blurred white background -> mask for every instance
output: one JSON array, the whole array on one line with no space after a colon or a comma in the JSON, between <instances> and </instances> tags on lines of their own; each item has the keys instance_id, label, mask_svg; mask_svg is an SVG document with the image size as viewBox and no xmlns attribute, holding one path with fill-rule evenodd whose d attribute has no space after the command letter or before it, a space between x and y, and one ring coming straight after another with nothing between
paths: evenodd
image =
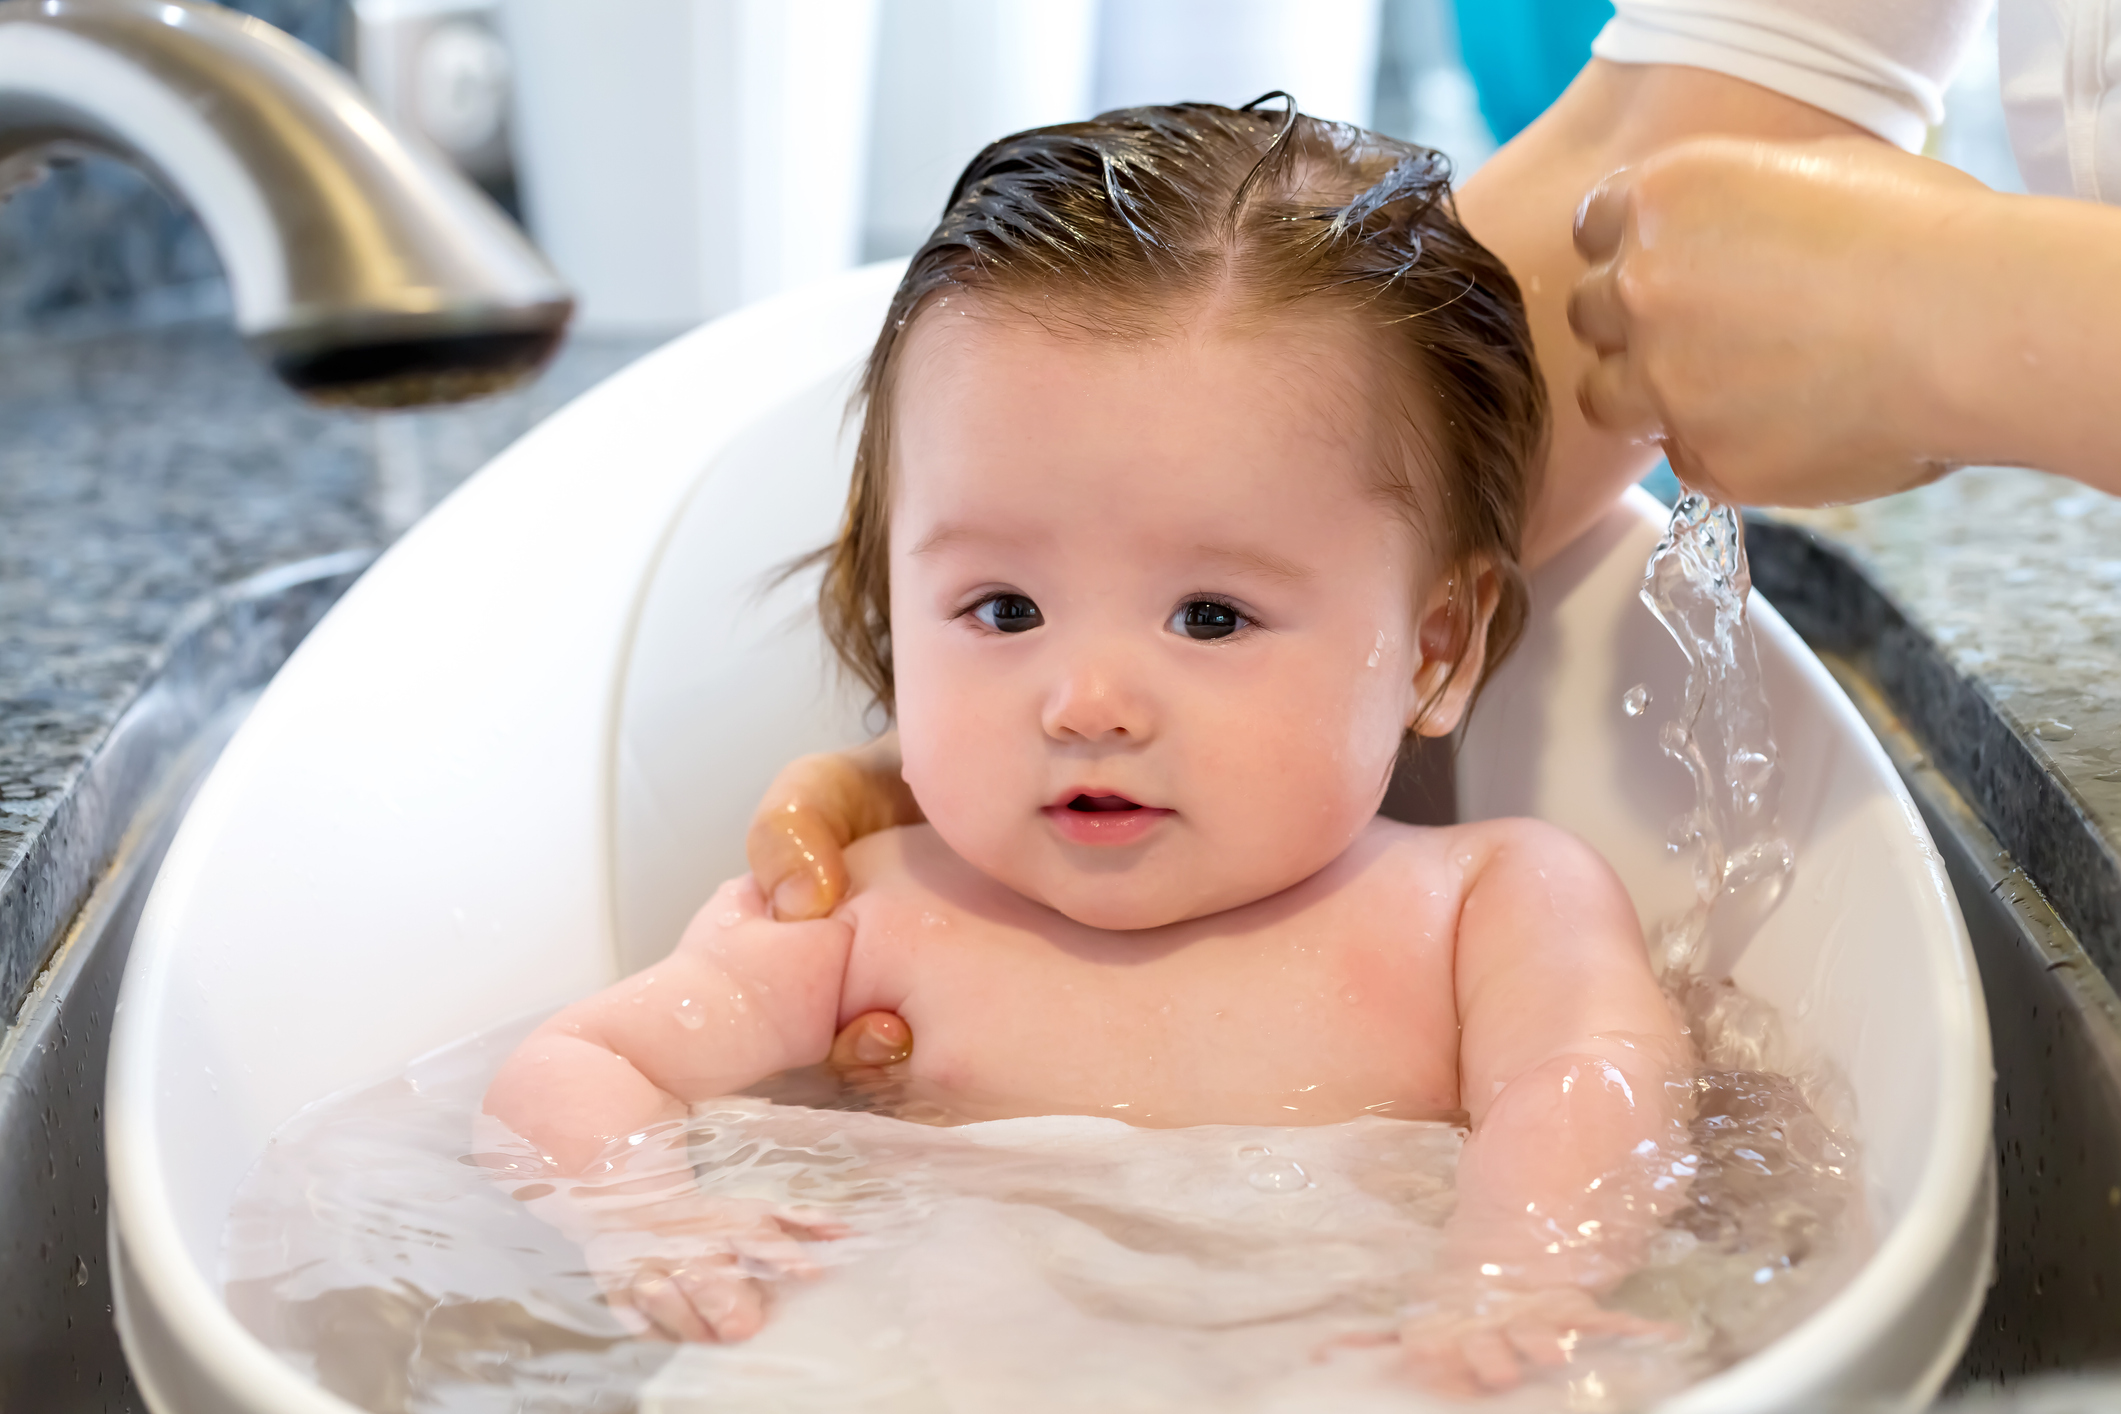
<instances>
[{"instance_id":1,"label":"blurred white background","mask_svg":"<svg viewBox=\"0 0 2121 1414\"><path fill-rule=\"evenodd\" d=\"M580 324L588 332L649 332L686 326L853 264L910 253L928 233L965 162L996 136L1133 104L1199 99L1238 104L1276 87L1293 92L1308 113L1362 124L1444 150L1462 177L1478 167L1496 145L1462 55L1453 10L1486 27L1483 73L1493 72L1499 23L1468 0L1176 0L596 0L500 0L500 21L513 66L515 171L529 228L582 296ZM2001 188L2017 184L2004 136L1992 39L1977 47L1929 150ZM1553 37L1565 14L1585 46L1606 8L1597 0L1514 0L1515 34ZM1564 54L1559 76L1540 80L1556 90L1579 60Z\"/></svg>"},{"instance_id":2,"label":"blurred white background","mask_svg":"<svg viewBox=\"0 0 2121 1414\"><path fill-rule=\"evenodd\" d=\"M1111 107L1194 98L1237 104L1275 87L1293 91L1308 112L1384 128L1452 151L1466 171L1493 148L1458 56L1447 0L599 0L504 0L501 22L514 65L516 166L526 221L582 297L582 325L589 330L648 330L689 324L851 264L909 253L931 229L962 166L988 141L1015 130L1087 117Z\"/></svg>"}]
</instances>

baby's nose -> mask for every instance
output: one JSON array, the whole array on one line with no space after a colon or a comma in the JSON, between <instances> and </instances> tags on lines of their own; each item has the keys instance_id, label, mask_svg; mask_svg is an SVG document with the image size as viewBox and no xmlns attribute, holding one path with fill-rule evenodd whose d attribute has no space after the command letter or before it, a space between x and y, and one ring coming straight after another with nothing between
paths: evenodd
<instances>
[{"instance_id":1,"label":"baby's nose","mask_svg":"<svg viewBox=\"0 0 2121 1414\"><path fill-rule=\"evenodd\" d=\"M1124 741L1138 743L1147 739L1151 730L1151 715L1144 695L1109 664L1087 663L1077 665L1056 683L1042 714L1042 724L1049 737L1059 741L1113 742Z\"/></svg>"}]
</instances>

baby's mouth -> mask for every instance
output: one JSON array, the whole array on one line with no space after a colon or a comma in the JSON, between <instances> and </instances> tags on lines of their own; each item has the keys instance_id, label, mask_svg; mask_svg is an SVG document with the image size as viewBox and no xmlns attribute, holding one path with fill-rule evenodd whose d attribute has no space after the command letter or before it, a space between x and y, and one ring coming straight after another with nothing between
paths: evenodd
<instances>
[{"instance_id":1,"label":"baby's mouth","mask_svg":"<svg viewBox=\"0 0 2121 1414\"><path fill-rule=\"evenodd\" d=\"M1121 846L1140 842L1156 830L1164 819L1176 813L1170 809L1144 805L1125 796L1109 792L1091 790L1067 792L1041 810L1062 839L1077 845Z\"/></svg>"}]
</instances>

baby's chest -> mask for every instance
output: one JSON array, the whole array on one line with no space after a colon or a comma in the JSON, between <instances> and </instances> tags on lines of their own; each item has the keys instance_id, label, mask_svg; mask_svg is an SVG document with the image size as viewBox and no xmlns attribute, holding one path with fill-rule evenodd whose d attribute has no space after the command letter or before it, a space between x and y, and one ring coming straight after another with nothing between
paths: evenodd
<instances>
[{"instance_id":1,"label":"baby's chest","mask_svg":"<svg viewBox=\"0 0 2121 1414\"><path fill-rule=\"evenodd\" d=\"M1351 936L1329 927L1193 939L1176 946L1091 948L922 908L860 931L843 1015L878 1006L896 1009L914 1029L916 1077L1025 1108L1103 1111L1167 1123L1271 1123L1342 1119L1367 1110L1413 1116L1455 1109L1457 1036L1447 957L1413 939Z\"/></svg>"}]
</instances>

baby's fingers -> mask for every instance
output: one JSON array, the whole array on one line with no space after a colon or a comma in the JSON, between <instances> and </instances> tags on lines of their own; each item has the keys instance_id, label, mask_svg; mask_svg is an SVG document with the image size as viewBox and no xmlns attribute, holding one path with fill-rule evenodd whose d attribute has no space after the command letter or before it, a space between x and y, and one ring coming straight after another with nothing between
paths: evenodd
<instances>
[{"instance_id":1,"label":"baby's fingers","mask_svg":"<svg viewBox=\"0 0 2121 1414\"><path fill-rule=\"evenodd\" d=\"M773 1218L788 1235L807 1240L830 1241L845 1238L853 1233L852 1227L815 1209L795 1207L782 1207L774 1211Z\"/></svg>"},{"instance_id":2,"label":"baby's fingers","mask_svg":"<svg viewBox=\"0 0 2121 1414\"><path fill-rule=\"evenodd\" d=\"M1419 1384L1432 1393L1450 1398L1473 1399L1484 1393L1483 1385L1469 1362L1457 1329L1432 1331L1403 1331L1401 1337L1403 1367Z\"/></svg>"},{"instance_id":3,"label":"baby's fingers","mask_svg":"<svg viewBox=\"0 0 2121 1414\"><path fill-rule=\"evenodd\" d=\"M1465 1332L1460 1343L1465 1362L1483 1389L1491 1391L1502 1391L1514 1388L1522 1381L1522 1372L1516 1353L1502 1331L1492 1327L1479 1327Z\"/></svg>"},{"instance_id":4,"label":"baby's fingers","mask_svg":"<svg viewBox=\"0 0 2121 1414\"><path fill-rule=\"evenodd\" d=\"M674 1278L701 1324L709 1332L703 1339L731 1344L748 1339L762 1329L766 1313L766 1292L762 1285L732 1265L688 1266L677 1271Z\"/></svg>"},{"instance_id":5,"label":"baby's fingers","mask_svg":"<svg viewBox=\"0 0 2121 1414\"><path fill-rule=\"evenodd\" d=\"M677 1279L669 1272L657 1269L639 1273L613 1304L614 1313L637 1334L683 1342L708 1343L715 1339L714 1329L703 1317Z\"/></svg>"},{"instance_id":6,"label":"baby's fingers","mask_svg":"<svg viewBox=\"0 0 2121 1414\"><path fill-rule=\"evenodd\" d=\"M1542 1368L1554 1368L1568 1363L1575 1342L1568 1339L1572 1328L1534 1317L1509 1321L1503 1328L1510 1344L1523 1359ZM1577 1334L1583 1334L1581 1327L1576 1327Z\"/></svg>"}]
</instances>

